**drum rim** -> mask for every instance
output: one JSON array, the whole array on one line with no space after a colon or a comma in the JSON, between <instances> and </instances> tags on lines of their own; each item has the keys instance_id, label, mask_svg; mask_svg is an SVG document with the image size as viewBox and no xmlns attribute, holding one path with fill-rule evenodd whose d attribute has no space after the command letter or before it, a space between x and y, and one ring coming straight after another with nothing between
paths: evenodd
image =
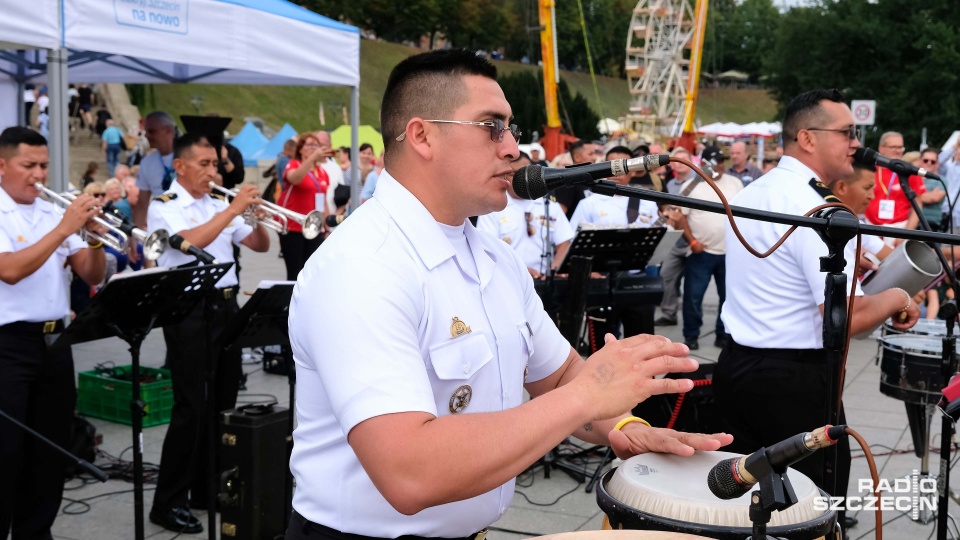
<instances>
[{"instance_id":1,"label":"drum rim","mask_svg":"<svg viewBox=\"0 0 960 540\"><path fill-rule=\"evenodd\" d=\"M680 529L699 529L700 533L693 532L689 534L701 534L705 531L714 534L742 535L744 538L752 534L752 528L723 525L714 525L680 521L675 519L656 515L628 506L611 495L606 489L606 485L616 471L615 467L605 474L597 485L597 499L598 505L614 526L614 520L620 521L608 512L608 505L610 510L624 510L634 513L649 523L664 526L670 526ZM810 530L819 537L831 534L835 529L837 521L837 513L834 509L823 514L823 518L789 525L767 526L767 535L776 537L782 536L795 531L799 528L803 530ZM660 530L666 532L679 532L666 529L655 528L650 530ZM749 507L743 509L748 512ZM825 495L821 489L821 494Z\"/></svg>"},{"instance_id":2,"label":"drum rim","mask_svg":"<svg viewBox=\"0 0 960 540\"><path fill-rule=\"evenodd\" d=\"M937 358L942 358L942 342L932 335L927 335L903 333L880 337L879 341L882 348L897 353L905 353L915 355L927 355ZM924 340L929 340L933 343L937 343L941 346L939 351L925 349L909 348L900 346L895 342L901 340L905 342Z\"/></svg>"}]
</instances>

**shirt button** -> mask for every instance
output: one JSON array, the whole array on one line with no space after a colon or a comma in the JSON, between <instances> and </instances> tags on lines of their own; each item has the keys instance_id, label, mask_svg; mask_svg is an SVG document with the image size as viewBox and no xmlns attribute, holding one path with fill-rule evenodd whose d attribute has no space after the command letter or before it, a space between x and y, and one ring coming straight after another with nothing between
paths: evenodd
<instances>
[{"instance_id":1,"label":"shirt button","mask_svg":"<svg viewBox=\"0 0 960 540\"><path fill-rule=\"evenodd\" d=\"M463 366L463 370L464 374L468 374L470 370L469 364L464 364Z\"/></svg>"}]
</instances>

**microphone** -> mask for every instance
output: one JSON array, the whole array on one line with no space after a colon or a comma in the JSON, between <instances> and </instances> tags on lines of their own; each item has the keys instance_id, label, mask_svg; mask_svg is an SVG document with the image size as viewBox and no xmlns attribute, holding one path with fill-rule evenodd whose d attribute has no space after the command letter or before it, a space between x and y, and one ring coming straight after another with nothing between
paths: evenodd
<instances>
[{"instance_id":1,"label":"microphone","mask_svg":"<svg viewBox=\"0 0 960 540\"><path fill-rule=\"evenodd\" d=\"M207 264L216 264L217 262L215 258L209 253L202 249L195 246L178 234L173 234L168 237L169 245L177 249L185 254L194 256L201 262Z\"/></svg>"},{"instance_id":2,"label":"microphone","mask_svg":"<svg viewBox=\"0 0 960 540\"><path fill-rule=\"evenodd\" d=\"M874 150L866 147L860 147L855 150L854 156L854 160L858 163L871 166L878 166L886 168L894 172L902 179L906 180L909 176L914 175L934 180L941 180L941 178L936 174L923 168L918 168L904 161L884 156L878 153Z\"/></svg>"},{"instance_id":3,"label":"microphone","mask_svg":"<svg viewBox=\"0 0 960 540\"><path fill-rule=\"evenodd\" d=\"M627 159L620 159L598 163L590 163L562 168L548 168L533 164L520 168L515 172L512 184L514 191L520 198L532 200L538 199L554 189L565 186L588 183L594 180L618 176L631 172L655 170L669 163L670 156L666 154L652 154L647 156Z\"/></svg>"},{"instance_id":4,"label":"microphone","mask_svg":"<svg viewBox=\"0 0 960 540\"><path fill-rule=\"evenodd\" d=\"M328 215L325 219L325 225L329 227L335 227L339 225L347 218L349 214L344 215L343 213L339 215Z\"/></svg>"},{"instance_id":5,"label":"microphone","mask_svg":"<svg viewBox=\"0 0 960 540\"><path fill-rule=\"evenodd\" d=\"M758 461L769 460L769 468L778 469L787 467L805 458L820 449L836 444L845 432L846 425L832 426L828 425L817 429L812 432L801 433L747 456L723 460L712 468L707 479L709 488L714 495L721 499L727 500L737 498L748 492L758 481L756 476L761 475L761 471L768 469L766 465L760 467Z\"/></svg>"}]
</instances>

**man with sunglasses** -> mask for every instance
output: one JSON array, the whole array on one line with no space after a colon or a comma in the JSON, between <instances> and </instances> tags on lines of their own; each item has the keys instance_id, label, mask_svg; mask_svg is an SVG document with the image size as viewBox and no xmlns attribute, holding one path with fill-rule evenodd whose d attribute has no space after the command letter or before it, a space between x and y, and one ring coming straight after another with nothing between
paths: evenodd
<instances>
[{"instance_id":1,"label":"man with sunglasses","mask_svg":"<svg viewBox=\"0 0 960 540\"><path fill-rule=\"evenodd\" d=\"M868 206L864 216L870 224L900 228L915 229L919 220L901 187L898 175L885 167L877 167L875 175L875 196ZM905 150L903 137L900 133L890 131L882 134L879 143L879 154L895 159L901 159ZM925 202L926 188L922 178L913 174L908 180L911 187L917 194L918 202ZM899 244L900 240L889 238L885 242L892 246Z\"/></svg>"},{"instance_id":2,"label":"man with sunglasses","mask_svg":"<svg viewBox=\"0 0 960 540\"><path fill-rule=\"evenodd\" d=\"M942 204L946 197L945 186L941 181L937 180L924 178L923 181L927 191L922 198L918 198L918 202L922 202L922 213L934 232L944 230L942 226L943 213ZM939 170L939 153L936 148L928 147L922 151L918 162L913 165L935 172Z\"/></svg>"},{"instance_id":3,"label":"man with sunglasses","mask_svg":"<svg viewBox=\"0 0 960 540\"><path fill-rule=\"evenodd\" d=\"M828 255L828 249L815 230L798 227L768 258L758 258L749 253L726 223L726 273L737 278L728 280L721 318L729 337L719 357L713 379L718 416L735 439L731 451L749 453L801 432L810 431L825 424L825 408L833 397L829 395L827 355L821 339L825 280L820 268L820 257ZM783 124L784 155L775 169L755 181L730 201L731 205L797 215L829 202L838 202L828 188L835 182L853 175L853 154L860 144L856 137L852 113L838 90L814 90L795 97L788 106ZM907 292L895 288L872 295L864 295L857 284L857 297L851 317L850 335L874 329L895 314L894 325L898 330L913 327L920 312ZM792 466L833 496L845 496L850 468L849 443L845 437L839 442L836 492L824 483L824 452L814 454ZM787 231L789 226L737 218L739 229L746 241L756 249L765 251ZM848 283L855 283L855 239L846 249ZM840 421L845 421L841 406Z\"/></svg>"},{"instance_id":4,"label":"man with sunglasses","mask_svg":"<svg viewBox=\"0 0 960 540\"><path fill-rule=\"evenodd\" d=\"M440 50L409 57L393 68L380 108L386 161L375 193L318 249L299 276L290 307L290 335L298 379L297 420L291 466L297 483L287 540L321 538L482 538L486 528L504 514L513 499L514 478L572 433L587 441L608 444L622 457L653 450L691 455L695 448L715 449L731 441L728 435L692 435L648 427L625 413L649 395L692 389L691 380L654 379L655 373L692 371L697 367L684 346L653 335L613 340L585 363L545 314L523 260L500 239L475 229L467 217L503 210L519 151L510 106L496 80L496 67L468 50ZM536 399L523 403L524 388Z\"/></svg>"}]
</instances>

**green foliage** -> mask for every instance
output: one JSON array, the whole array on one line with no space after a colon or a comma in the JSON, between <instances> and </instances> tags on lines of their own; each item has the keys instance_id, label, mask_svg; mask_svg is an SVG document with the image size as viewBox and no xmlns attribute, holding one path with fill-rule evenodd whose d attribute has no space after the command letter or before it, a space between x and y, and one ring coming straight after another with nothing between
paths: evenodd
<instances>
[{"instance_id":1,"label":"green foliage","mask_svg":"<svg viewBox=\"0 0 960 540\"><path fill-rule=\"evenodd\" d=\"M798 93L816 88L840 88L848 99L873 99L877 101L876 127L868 133L867 144L875 145L881 132L892 130L903 132L908 148L919 147L921 128L928 127L928 140L935 145L942 143L956 127L956 120L960 107L960 97L957 93L957 68L960 64L960 17L953 0L929 0L919 3L908 0L846 0L842 2L824 2L817 6L793 9L785 14L771 54L766 57L765 68L773 95L783 107Z\"/></svg>"},{"instance_id":2,"label":"green foliage","mask_svg":"<svg viewBox=\"0 0 960 540\"><path fill-rule=\"evenodd\" d=\"M500 74L498 81L514 113L514 121L523 133L520 142L529 143L532 139L533 132L537 131L543 136L546 119L542 75L529 71L520 71L510 74ZM562 78L557 92L561 106L561 119L566 131L581 138L594 139L600 137L597 128L600 118L590 107L588 100L579 93L572 94L566 82Z\"/></svg>"}]
</instances>

